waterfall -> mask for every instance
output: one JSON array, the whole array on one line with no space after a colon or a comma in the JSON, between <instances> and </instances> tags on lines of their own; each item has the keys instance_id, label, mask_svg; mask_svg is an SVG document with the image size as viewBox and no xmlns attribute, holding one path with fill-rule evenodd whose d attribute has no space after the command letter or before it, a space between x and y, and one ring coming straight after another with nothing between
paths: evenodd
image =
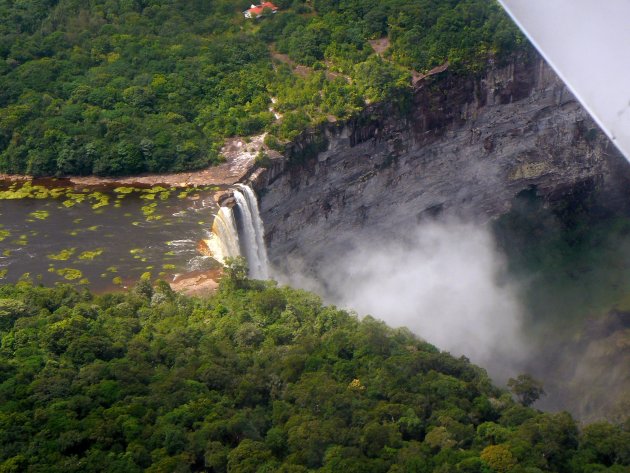
<instances>
[{"instance_id":1,"label":"waterfall","mask_svg":"<svg viewBox=\"0 0 630 473\"><path fill-rule=\"evenodd\" d=\"M234 190L234 197L240 212L242 228L241 245L243 247L249 266L250 277L257 279L268 279L268 259L264 239L264 229L262 220L260 217L257 199L255 193L249 186L242 184L236 184L238 190Z\"/></svg>"},{"instance_id":2,"label":"waterfall","mask_svg":"<svg viewBox=\"0 0 630 473\"><path fill-rule=\"evenodd\" d=\"M240 255L240 249L238 233L233 211L231 207L220 207L213 223L210 238L205 241L213 257L224 264L227 257L235 257Z\"/></svg>"},{"instance_id":3,"label":"waterfall","mask_svg":"<svg viewBox=\"0 0 630 473\"><path fill-rule=\"evenodd\" d=\"M255 193L249 186L242 184L236 184L236 188L232 190L235 203L236 213L229 207L221 207L213 223L210 239L206 240L206 244L215 258L224 264L226 257L235 257L244 254L249 266L249 276L256 279L268 279L268 259L264 239L264 230L263 223L260 217L257 199Z\"/></svg>"}]
</instances>

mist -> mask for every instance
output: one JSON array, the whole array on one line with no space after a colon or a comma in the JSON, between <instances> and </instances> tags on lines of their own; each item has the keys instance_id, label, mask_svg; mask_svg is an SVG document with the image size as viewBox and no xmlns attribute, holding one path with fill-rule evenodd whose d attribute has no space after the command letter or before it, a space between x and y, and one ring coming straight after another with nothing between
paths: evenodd
<instances>
[{"instance_id":1,"label":"mist","mask_svg":"<svg viewBox=\"0 0 630 473\"><path fill-rule=\"evenodd\" d=\"M357 235L346 237L344 249L325 255L318 268L300 268L299 261L290 261L291 270L276 276L280 281L317 292L329 303L355 311L362 316L370 314L394 327L406 326L421 338L456 356L464 355L487 370L498 383L518 373L526 352L522 336L523 310L519 301L519 285L506 277L505 258L498 250L490 231L485 226L457 221L438 222L432 220L398 232L398 236L388 237Z\"/></svg>"}]
</instances>

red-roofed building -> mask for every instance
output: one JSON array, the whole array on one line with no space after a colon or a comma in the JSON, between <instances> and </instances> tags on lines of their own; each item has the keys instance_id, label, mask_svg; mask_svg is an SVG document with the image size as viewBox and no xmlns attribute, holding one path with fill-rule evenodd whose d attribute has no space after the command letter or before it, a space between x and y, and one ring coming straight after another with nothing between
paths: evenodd
<instances>
[{"instance_id":1,"label":"red-roofed building","mask_svg":"<svg viewBox=\"0 0 630 473\"><path fill-rule=\"evenodd\" d=\"M274 14L280 9L271 2L264 2L259 5L254 5L252 4L250 8L242 13L247 18L259 18L262 16L265 9L269 9Z\"/></svg>"}]
</instances>

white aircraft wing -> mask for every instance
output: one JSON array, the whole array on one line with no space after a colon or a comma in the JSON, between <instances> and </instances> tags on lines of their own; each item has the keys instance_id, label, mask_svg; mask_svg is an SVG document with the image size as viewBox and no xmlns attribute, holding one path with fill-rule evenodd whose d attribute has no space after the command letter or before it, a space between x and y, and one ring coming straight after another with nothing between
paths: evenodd
<instances>
[{"instance_id":1,"label":"white aircraft wing","mask_svg":"<svg viewBox=\"0 0 630 473\"><path fill-rule=\"evenodd\" d=\"M604 131L626 157L630 161L630 0L499 0L505 9Z\"/></svg>"}]
</instances>

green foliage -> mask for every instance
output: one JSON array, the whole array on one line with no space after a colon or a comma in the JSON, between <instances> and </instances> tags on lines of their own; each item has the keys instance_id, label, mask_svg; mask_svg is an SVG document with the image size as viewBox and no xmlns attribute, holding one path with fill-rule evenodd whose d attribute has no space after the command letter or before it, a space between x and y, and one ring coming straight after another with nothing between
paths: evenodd
<instances>
[{"instance_id":1,"label":"green foliage","mask_svg":"<svg viewBox=\"0 0 630 473\"><path fill-rule=\"evenodd\" d=\"M522 405L527 407L531 405L541 397L545 392L541 382L535 379L530 374L520 374L516 379L512 378L509 379L507 384L511 391L518 398Z\"/></svg>"},{"instance_id":2,"label":"green foliage","mask_svg":"<svg viewBox=\"0 0 630 473\"><path fill-rule=\"evenodd\" d=\"M229 288L240 288L245 287L247 283L248 267L247 260L241 256L236 257L226 257L224 264L224 271L225 275L222 281L223 285Z\"/></svg>"},{"instance_id":3,"label":"green foliage","mask_svg":"<svg viewBox=\"0 0 630 473\"><path fill-rule=\"evenodd\" d=\"M271 159L265 151L261 150L257 153L257 154L255 158L255 162L258 166L266 168L270 167L272 163Z\"/></svg>"},{"instance_id":4,"label":"green foliage","mask_svg":"<svg viewBox=\"0 0 630 473\"><path fill-rule=\"evenodd\" d=\"M267 134L264 139L264 144L268 147L273 150L279 151L283 151L284 149L283 145L282 145L278 139L278 138L271 134Z\"/></svg>"},{"instance_id":5,"label":"green foliage","mask_svg":"<svg viewBox=\"0 0 630 473\"><path fill-rule=\"evenodd\" d=\"M507 473L513 469L516 463L510 449L503 445L492 445L487 447L481 452L480 457L492 470L498 473Z\"/></svg>"},{"instance_id":6,"label":"green foliage","mask_svg":"<svg viewBox=\"0 0 630 473\"><path fill-rule=\"evenodd\" d=\"M357 85L361 93L368 101L375 102L384 100L387 98L396 96L405 89L410 80L409 75L401 68L383 60L377 56L372 56L367 61L360 63L355 66L354 74Z\"/></svg>"},{"instance_id":7,"label":"green foliage","mask_svg":"<svg viewBox=\"0 0 630 473\"><path fill-rule=\"evenodd\" d=\"M421 0L408 3L388 16L389 35L392 40L391 56L399 63L420 71L426 71L447 61L454 69L462 71L478 71L484 67L489 55L502 59L506 54L519 48L526 41L521 33L516 29L495 1L479 2L475 0Z\"/></svg>"},{"instance_id":8,"label":"green foliage","mask_svg":"<svg viewBox=\"0 0 630 473\"><path fill-rule=\"evenodd\" d=\"M255 21L244 19L240 11L250 3L227 0L122 1L30 0L0 3L0 172L46 175L91 174L108 175L189 170L220 162L219 151L226 137L271 131L282 140L290 140L309 126L334 118L347 118L370 101L388 100L409 92L410 67L423 72L448 60L454 70L468 72L482 69L489 58L503 58L520 46L523 38L493 0L317 0L311 6L302 1L279 1L280 12ZM388 37L392 46L377 58L368 40ZM282 117L277 119L270 110L271 100ZM275 51L288 55L288 61L274 58ZM296 64L302 65L297 74L293 70Z\"/></svg>"},{"instance_id":9,"label":"green foliage","mask_svg":"<svg viewBox=\"0 0 630 473\"><path fill-rule=\"evenodd\" d=\"M17 318L27 315L29 313L29 309L24 302L19 300L0 298L0 329L9 330Z\"/></svg>"},{"instance_id":10,"label":"green foliage","mask_svg":"<svg viewBox=\"0 0 630 473\"><path fill-rule=\"evenodd\" d=\"M238 260L231 264L240 287L223 286L215 296L204 300L187 298L173 293L164 281L152 287L143 279L132 292L95 296L63 285L51 290L22 283L0 287L0 471L251 472L468 472L627 472L630 465L630 430L601 422L580 430L568 414L543 414L519 405L491 384L483 370L438 350L403 330L390 328L369 317L363 320L333 307L326 307L312 294L245 279ZM527 415L514 416L515 407Z\"/></svg>"}]
</instances>

